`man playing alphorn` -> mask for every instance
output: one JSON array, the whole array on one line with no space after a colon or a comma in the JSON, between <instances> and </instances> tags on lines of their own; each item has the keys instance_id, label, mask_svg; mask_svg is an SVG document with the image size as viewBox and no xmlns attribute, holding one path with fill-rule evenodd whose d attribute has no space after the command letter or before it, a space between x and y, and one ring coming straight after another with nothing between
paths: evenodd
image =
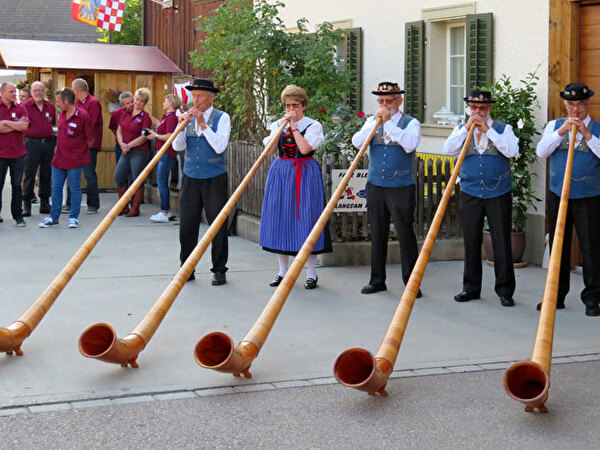
<instances>
[{"instance_id":1,"label":"man playing alphorn","mask_svg":"<svg viewBox=\"0 0 600 450\"><path fill-rule=\"evenodd\" d=\"M371 276L368 284L361 289L361 294L370 294L386 290L386 259L390 222L392 218L398 236L401 252L402 278L406 285L418 257L417 242L413 227L415 205L414 154L420 140L420 125L417 120L402 113L399 109L403 100L401 96L405 91L400 89L397 83L381 82L372 94L376 95L380 107L374 116L368 118L361 130L353 136L352 143L357 149L363 145L378 118L382 118L382 124L376 132L369 146L369 170L367 182L367 205L371 234ZM420 289L416 297L421 296Z\"/></svg>"},{"instance_id":2,"label":"man playing alphorn","mask_svg":"<svg viewBox=\"0 0 600 450\"><path fill-rule=\"evenodd\" d=\"M578 129L576 137L570 186L570 191L564 233L557 301L556 309L563 309L570 284L571 237L574 223L578 234L580 249L583 256L583 278L585 287L581 293L581 299L585 306L585 314L589 316L600 316L600 310L600 130L600 124L589 116L589 100L595 93L583 83L570 83L560 93L569 116L549 122L537 147L537 155L541 158L550 157L550 188L547 201L550 230L550 242L552 246L556 225L572 125L576 125ZM541 304L536 308L540 310Z\"/></svg>"},{"instance_id":3,"label":"man playing alphorn","mask_svg":"<svg viewBox=\"0 0 600 450\"><path fill-rule=\"evenodd\" d=\"M444 144L444 154L451 156L459 155L471 125L477 127L475 131L459 174L461 182L460 207L463 225L463 233L465 256L463 279L463 291L453 297L456 302L465 302L480 298L482 279L482 266L481 249L484 218L487 217L491 235L494 255L495 289L502 306L514 306L515 279L512 261L511 240L511 170L509 158L519 157L518 139L509 125L493 120L490 116L495 101L490 93L476 89L471 92L470 96L464 98L470 109L470 117L466 125L455 128Z\"/></svg>"}]
</instances>

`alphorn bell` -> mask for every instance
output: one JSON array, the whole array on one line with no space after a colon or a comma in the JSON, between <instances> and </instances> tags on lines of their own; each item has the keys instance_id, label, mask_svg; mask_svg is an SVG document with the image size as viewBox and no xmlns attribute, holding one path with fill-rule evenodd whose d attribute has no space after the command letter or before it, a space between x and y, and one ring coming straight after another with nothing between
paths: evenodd
<instances>
[{"instance_id":1,"label":"alphorn bell","mask_svg":"<svg viewBox=\"0 0 600 450\"><path fill-rule=\"evenodd\" d=\"M378 118L372 130L339 184L285 275L283 279L254 325L246 336L236 348L230 335L220 332L214 332L204 335L197 343L194 352L195 360L200 366L222 372L231 373L235 376L242 374L247 378L251 377L249 369L265 342L284 304L314 246L319 238L344 190L374 135L383 120Z\"/></svg>"},{"instance_id":2,"label":"alphorn bell","mask_svg":"<svg viewBox=\"0 0 600 450\"><path fill-rule=\"evenodd\" d=\"M509 396L525 405L525 411L532 413L536 407L540 413L547 413L546 403L550 382L550 374L556 309L564 233L569 197L575 143L577 132L577 125L572 125L571 134L554 236L538 324L531 360L525 361L519 361L511 365L505 372L503 381L504 387Z\"/></svg>"},{"instance_id":3,"label":"alphorn bell","mask_svg":"<svg viewBox=\"0 0 600 450\"><path fill-rule=\"evenodd\" d=\"M18 355L22 355L21 344L33 331L43 318L54 302L113 222L135 193L166 151L176 136L185 125L182 121L166 142L119 200L108 213L71 259L40 296L20 318L7 328L0 328L0 351L10 354L14 352Z\"/></svg>"},{"instance_id":4,"label":"alphorn bell","mask_svg":"<svg viewBox=\"0 0 600 450\"><path fill-rule=\"evenodd\" d=\"M383 396L388 395L385 389L389 377L393 369L406 328L432 249L457 178L476 126L472 125L446 187L416 262L389 327L375 357L368 350L360 348L352 348L344 351L337 358L334 364L334 377L342 384L368 393L373 396L376 392Z\"/></svg>"},{"instance_id":5,"label":"alphorn bell","mask_svg":"<svg viewBox=\"0 0 600 450\"><path fill-rule=\"evenodd\" d=\"M83 356L98 359L105 362L119 364L123 367L127 367L128 363L133 369L138 367L136 360L139 354L146 346L154 334L207 248L226 221L231 211L255 174L278 140L288 122L284 120L278 130L276 134L269 142L265 149L253 165L189 256L166 288L150 310L134 330L123 339L117 338L116 331L111 325L104 323L99 323L89 326L82 334L79 340L79 350Z\"/></svg>"}]
</instances>

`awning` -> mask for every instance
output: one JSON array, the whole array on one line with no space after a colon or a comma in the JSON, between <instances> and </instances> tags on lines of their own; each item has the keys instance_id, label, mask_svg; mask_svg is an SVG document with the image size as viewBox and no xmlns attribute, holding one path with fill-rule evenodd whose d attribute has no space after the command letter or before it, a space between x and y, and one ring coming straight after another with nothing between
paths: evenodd
<instances>
[{"instance_id":1,"label":"awning","mask_svg":"<svg viewBox=\"0 0 600 450\"><path fill-rule=\"evenodd\" d=\"M88 43L6 39L0 39L0 68L22 69L29 68L48 68L85 70L163 73L182 73L181 69L176 65L157 47L125 45L92 44Z\"/></svg>"}]
</instances>

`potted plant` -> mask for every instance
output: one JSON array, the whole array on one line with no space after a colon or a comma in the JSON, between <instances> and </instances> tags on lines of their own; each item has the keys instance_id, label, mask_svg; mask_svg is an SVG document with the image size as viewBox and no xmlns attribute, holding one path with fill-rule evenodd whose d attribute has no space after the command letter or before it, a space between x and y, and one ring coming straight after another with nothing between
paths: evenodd
<instances>
[{"instance_id":1,"label":"potted plant","mask_svg":"<svg viewBox=\"0 0 600 450\"><path fill-rule=\"evenodd\" d=\"M106 100L107 98L109 112L113 112L121 106L120 104L119 97L121 93L118 89L108 89L106 95Z\"/></svg>"},{"instance_id":2,"label":"potted plant","mask_svg":"<svg viewBox=\"0 0 600 450\"><path fill-rule=\"evenodd\" d=\"M493 98L497 99L492 111L492 118L499 120L512 126L515 134L519 139L519 158L511 158L512 225L512 243L513 264L521 262L525 247L525 230L527 218L527 212L530 207L537 210L534 201L541 200L534 195L532 185L532 177L537 176L535 173L531 173L530 166L536 159L535 148L532 144L533 137L540 133L535 129L534 116L534 107L537 103L537 95L535 91L538 78L534 73L529 73L526 78L522 79L519 86L513 86L509 77L503 75L489 85L483 88L491 92ZM493 253L489 232L484 232L484 246L488 260L493 261Z\"/></svg>"}]
</instances>

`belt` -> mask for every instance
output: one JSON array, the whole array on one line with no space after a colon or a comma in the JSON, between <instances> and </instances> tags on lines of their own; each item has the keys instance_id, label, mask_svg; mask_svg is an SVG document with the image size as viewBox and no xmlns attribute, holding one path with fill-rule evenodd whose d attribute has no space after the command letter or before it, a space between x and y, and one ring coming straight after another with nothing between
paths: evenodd
<instances>
[{"instance_id":1,"label":"belt","mask_svg":"<svg viewBox=\"0 0 600 450\"><path fill-rule=\"evenodd\" d=\"M47 138L34 138L28 137L27 136L26 141L28 140L43 143L49 143L54 141L55 139L55 137Z\"/></svg>"}]
</instances>

